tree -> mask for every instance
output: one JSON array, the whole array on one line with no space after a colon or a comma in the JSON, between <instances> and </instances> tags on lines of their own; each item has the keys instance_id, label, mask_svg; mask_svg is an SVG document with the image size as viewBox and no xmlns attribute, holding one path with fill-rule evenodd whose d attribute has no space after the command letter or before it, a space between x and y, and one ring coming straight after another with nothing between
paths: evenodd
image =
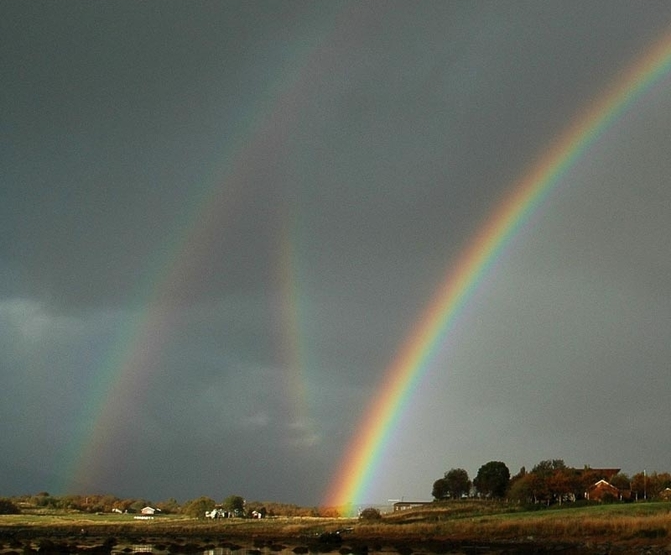
<instances>
[{"instance_id":1,"label":"tree","mask_svg":"<svg viewBox=\"0 0 671 555\"><path fill-rule=\"evenodd\" d=\"M518 474L511 480L508 495L511 500L521 503L528 503L533 502L535 497L533 489L534 475L530 473L528 474Z\"/></svg>"},{"instance_id":2,"label":"tree","mask_svg":"<svg viewBox=\"0 0 671 555\"><path fill-rule=\"evenodd\" d=\"M5 498L0 498L0 514L19 514L20 512L19 508L9 499Z\"/></svg>"},{"instance_id":3,"label":"tree","mask_svg":"<svg viewBox=\"0 0 671 555\"><path fill-rule=\"evenodd\" d=\"M651 499L656 497L667 487L671 486L671 476L668 472L661 473L653 472L649 474L645 471L632 475L631 482L632 495L638 500L645 499Z\"/></svg>"},{"instance_id":4,"label":"tree","mask_svg":"<svg viewBox=\"0 0 671 555\"><path fill-rule=\"evenodd\" d=\"M555 501L560 504L564 501L570 499L570 495L573 491L570 473L567 469L556 469L547 479L548 488L551 495L551 501Z\"/></svg>"},{"instance_id":5,"label":"tree","mask_svg":"<svg viewBox=\"0 0 671 555\"><path fill-rule=\"evenodd\" d=\"M534 502L546 502L548 505L555 502L561 503L565 500L570 500L572 496L576 496L576 490L582 489L578 482L576 472L572 469L568 468L562 459L549 459L541 461L534 466L530 474L532 476L530 483Z\"/></svg>"},{"instance_id":6,"label":"tree","mask_svg":"<svg viewBox=\"0 0 671 555\"><path fill-rule=\"evenodd\" d=\"M534 466L531 472L543 476L548 476L552 474L557 470L566 470L567 468L563 460L561 459L552 459L550 460L545 460L541 461Z\"/></svg>"},{"instance_id":7,"label":"tree","mask_svg":"<svg viewBox=\"0 0 671 555\"><path fill-rule=\"evenodd\" d=\"M510 473L508 468L503 462L497 461L491 461L480 467L473 483L479 493L485 497L502 498L505 496L508 486L510 478Z\"/></svg>"},{"instance_id":8,"label":"tree","mask_svg":"<svg viewBox=\"0 0 671 555\"><path fill-rule=\"evenodd\" d=\"M447 482L445 478L440 478L433 483L432 496L433 494L434 499L439 500L447 499L449 495L448 489Z\"/></svg>"},{"instance_id":9,"label":"tree","mask_svg":"<svg viewBox=\"0 0 671 555\"><path fill-rule=\"evenodd\" d=\"M178 513L180 509L179 504L175 498L170 498L167 500L163 501L156 504L156 507L160 509L164 514L171 514Z\"/></svg>"},{"instance_id":10,"label":"tree","mask_svg":"<svg viewBox=\"0 0 671 555\"><path fill-rule=\"evenodd\" d=\"M648 476L647 491L648 498L658 498L662 491L671 484L671 475L667 472L659 473L655 471Z\"/></svg>"},{"instance_id":11,"label":"tree","mask_svg":"<svg viewBox=\"0 0 671 555\"><path fill-rule=\"evenodd\" d=\"M631 488L631 484L629 476L627 474L620 472L612 477L610 481L611 485L617 488L620 492L629 491Z\"/></svg>"},{"instance_id":12,"label":"tree","mask_svg":"<svg viewBox=\"0 0 671 555\"><path fill-rule=\"evenodd\" d=\"M380 520L382 517L380 512L377 508L369 507L362 510L359 516L360 520Z\"/></svg>"},{"instance_id":13,"label":"tree","mask_svg":"<svg viewBox=\"0 0 671 555\"><path fill-rule=\"evenodd\" d=\"M444 478L447 490L450 496L454 499L459 499L461 496L470 493L471 483L466 470L459 468L453 468L445 474Z\"/></svg>"},{"instance_id":14,"label":"tree","mask_svg":"<svg viewBox=\"0 0 671 555\"><path fill-rule=\"evenodd\" d=\"M245 501L244 498L238 495L231 495L223 500L222 504L225 509L230 511L236 515L234 516L244 516Z\"/></svg>"},{"instance_id":15,"label":"tree","mask_svg":"<svg viewBox=\"0 0 671 555\"><path fill-rule=\"evenodd\" d=\"M205 518L205 513L210 511L215 508L216 503L213 499L204 496L190 501L185 504L182 512L187 515L198 518Z\"/></svg>"},{"instance_id":16,"label":"tree","mask_svg":"<svg viewBox=\"0 0 671 555\"><path fill-rule=\"evenodd\" d=\"M631 479L631 486L632 494L636 500L647 499L647 476L645 471L634 474Z\"/></svg>"}]
</instances>

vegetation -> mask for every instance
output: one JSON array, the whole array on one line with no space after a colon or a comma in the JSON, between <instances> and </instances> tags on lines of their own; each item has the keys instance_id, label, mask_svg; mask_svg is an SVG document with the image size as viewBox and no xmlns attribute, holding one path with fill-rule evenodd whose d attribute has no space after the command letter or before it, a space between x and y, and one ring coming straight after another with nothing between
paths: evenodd
<instances>
[{"instance_id":1,"label":"vegetation","mask_svg":"<svg viewBox=\"0 0 671 555\"><path fill-rule=\"evenodd\" d=\"M238 495L232 495L223 500L223 508L231 512L237 516L243 516L245 513L245 502L244 498Z\"/></svg>"},{"instance_id":2,"label":"vegetation","mask_svg":"<svg viewBox=\"0 0 671 555\"><path fill-rule=\"evenodd\" d=\"M4 498L0 498L0 514L4 515L15 514L19 514L20 512L19 508L9 499Z\"/></svg>"},{"instance_id":3,"label":"vegetation","mask_svg":"<svg viewBox=\"0 0 671 555\"><path fill-rule=\"evenodd\" d=\"M671 540L671 503L650 502L606 504L590 502L548 506L540 504L530 508L490 498L453 500L437 502L419 509L380 514L380 518L336 519L305 517L278 517L259 520L247 519L223 519L218 522L179 515L169 515L149 522L134 520L131 515L115 514L64 513L45 515L34 514L6 515L0 517L0 537L27 538L35 542L41 528L48 537L80 537L80 529L86 529L88 538L114 538L131 543L146 537L159 538L192 544L207 542L206 538L224 537L239 544L269 545L278 543L311 546L311 552L321 552L317 545L321 540L337 538L348 548L366 545L385 545L396 550L442 552L469 546L480 549L498 546L514 553L516 545L541 546L545 549L571 549L575 552L610 552L616 544L616 551L631 552L647 546L666 546Z\"/></svg>"},{"instance_id":4,"label":"vegetation","mask_svg":"<svg viewBox=\"0 0 671 555\"><path fill-rule=\"evenodd\" d=\"M614 469L570 468L560 459L541 460L528 473L524 467L512 478L505 462L491 461L482 465L472 482L464 468L453 468L433 483L434 502L415 509L384 514L374 507L365 508L357 519L340 517L338 508L309 508L270 502L247 501L240 495L230 495L219 502L209 497L199 497L180 504L174 499L156 503L141 498L121 499L111 495L53 496L46 492L0 500L0 536L38 538L40 528L46 535L77 536L83 530L97 537L141 538L149 534L169 538L222 536L244 540L286 541L296 544L320 542L325 538L360 545L368 541L386 542L393 547L419 545L425 550L427 542L443 542L435 548L460 550L464 543L485 548L498 542L507 546L514 543L583 549L587 544L611 546L617 542L623 550L671 543L671 474L641 472L630 477ZM132 515L147 506L160 509L160 516L149 522L134 519ZM228 518L217 521L205 518L205 513L216 508L240 518ZM598 496L594 489L596 482L604 486Z\"/></svg>"},{"instance_id":5,"label":"vegetation","mask_svg":"<svg viewBox=\"0 0 671 555\"><path fill-rule=\"evenodd\" d=\"M434 481L432 494L434 498L439 500L446 499L458 499L469 494L472 486L466 470L460 468L456 468L446 472L443 478Z\"/></svg>"},{"instance_id":6,"label":"vegetation","mask_svg":"<svg viewBox=\"0 0 671 555\"><path fill-rule=\"evenodd\" d=\"M631 477L614 469L594 469L587 466L581 469L570 468L560 459L541 460L529 473L523 466L517 475L511 477L506 465L499 461L490 461L481 467L469 490L469 495L480 498L506 499L511 502L526 505L543 504L547 506L588 499L592 490L592 498L596 497L603 502L650 500L671 500L671 474L654 472L648 475L645 471ZM466 483L470 484L467 473L462 469L452 469L433 483L432 495L436 501L460 498ZM601 480L607 481L607 490L594 492L594 485Z\"/></svg>"},{"instance_id":7,"label":"vegetation","mask_svg":"<svg viewBox=\"0 0 671 555\"><path fill-rule=\"evenodd\" d=\"M382 518L381 512L377 508L369 507L362 510L359 516L360 519L369 521L376 520L381 520Z\"/></svg>"},{"instance_id":8,"label":"vegetation","mask_svg":"<svg viewBox=\"0 0 671 555\"><path fill-rule=\"evenodd\" d=\"M505 497L509 485L510 477L510 473L508 468L503 462L497 461L491 461L481 466L473 483L476 488L484 497L501 498Z\"/></svg>"},{"instance_id":9,"label":"vegetation","mask_svg":"<svg viewBox=\"0 0 671 555\"><path fill-rule=\"evenodd\" d=\"M215 508L216 502L212 499L208 497L200 497L185 504L181 512L186 515L195 518L205 518L205 513L210 511Z\"/></svg>"},{"instance_id":10,"label":"vegetation","mask_svg":"<svg viewBox=\"0 0 671 555\"><path fill-rule=\"evenodd\" d=\"M412 519L416 534L421 530L435 537L486 538L493 540L518 540L532 536L536 542L616 541L636 542L642 538L671 538L671 504L666 503L610 504L593 503L564 505L553 508L526 508L508 503L483 500L468 500L464 502L452 501L438 505L435 509L426 509L390 516L397 524Z\"/></svg>"},{"instance_id":11,"label":"vegetation","mask_svg":"<svg viewBox=\"0 0 671 555\"><path fill-rule=\"evenodd\" d=\"M247 501L240 495L230 495L219 502L207 496L203 496L180 503L173 498L163 501L154 502L148 499L138 498L123 499L107 494L74 495L54 496L47 492L41 492L37 494L16 496L6 499L16 508L16 512L34 515L93 514L133 514L140 513L143 508L149 506L159 509L162 517L172 515L203 519L207 511L217 508L229 511L239 517L246 517L255 512L267 517L325 517L334 518L340 516L334 508L303 507L292 504L273 502Z\"/></svg>"}]
</instances>

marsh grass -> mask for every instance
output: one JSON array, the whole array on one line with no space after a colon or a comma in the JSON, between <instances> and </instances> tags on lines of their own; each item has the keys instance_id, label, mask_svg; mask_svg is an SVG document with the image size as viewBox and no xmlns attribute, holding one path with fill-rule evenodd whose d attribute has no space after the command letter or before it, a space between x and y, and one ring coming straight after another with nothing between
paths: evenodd
<instances>
[{"instance_id":1,"label":"marsh grass","mask_svg":"<svg viewBox=\"0 0 671 555\"><path fill-rule=\"evenodd\" d=\"M642 503L622 505L598 505L586 507L565 507L559 510L525 511L501 505L494 505L447 510L437 509L427 509L412 515L399 514L390 516L378 525L365 525L367 533L388 537L398 536L423 538L428 539L437 537L467 539L472 538L486 538L492 540L518 540L528 538L539 540L572 542L607 538L625 540L638 538L649 539L671 538L671 503Z\"/></svg>"}]
</instances>

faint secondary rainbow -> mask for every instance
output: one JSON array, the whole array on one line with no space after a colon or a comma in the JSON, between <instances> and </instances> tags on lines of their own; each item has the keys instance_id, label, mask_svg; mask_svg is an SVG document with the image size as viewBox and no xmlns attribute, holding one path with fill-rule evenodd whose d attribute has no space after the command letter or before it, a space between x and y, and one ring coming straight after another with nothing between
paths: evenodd
<instances>
[{"instance_id":1,"label":"faint secondary rainbow","mask_svg":"<svg viewBox=\"0 0 671 555\"><path fill-rule=\"evenodd\" d=\"M192 187L180 220L175 222L173 234L141 271L135 293L135 314L126 319L103 360L92 362L93 370L87 397L83 401L71 442L64 447L54 475L59 482L49 489L92 492L102 482L101 477L117 473L124 457L124 442L129 429L144 423L133 420L138 406L143 400L177 325L175 307L188 300L190 287L197 281L214 243L221 240L231 221L239 217L237 208L246 197L253 194L248 173L258 158L277 156L285 134L297 117L307 85L319 68L322 59L331 55L328 49L329 41L345 28L351 13L348 7L334 7L312 42L307 41L288 56L289 62L282 68L274 68L267 88L227 130L226 143L215 167L203 174L203 180ZM296 412L304 417L298 421L304 426L299 437L305 442L314 436L308 423L304 396L302 392L293 399L304 403ZM298 339L285 339L293 342L285 348L298 359L300 355ZM291 296L284 303L297 302L294 292L287 286L283 293ZM286 378L294 383L303 377L298 370ZM293 276L284 268L284 280ZM282 265L292 260L288 258L278 261ZM288 318L298 317L290 312Z\"/></svg>"},{"instance_id":2,"label":"faint secondary rainbow","mask_svg":"<svg viewBox=\"0 0 671 555\"><path fill-rule=\"evenodd\" d=\"M569 169L578 161L612 123L620 118L642 95L669 73L671 66L671 33L656 44L615 80L614 84L567 128L522 178L491 214L447 273L436 292L384 375L379 394L363 417L363 423L346 450L325 498L324 506L339 507L370 501L366 497L386 446L392 439L397 424L417 385L428 369L435 352L454 325L460 312L511 240L526 223Z\"/></svg>"},{"instance_id":3,"label":"faint secondary rainbow","mask_svg":"<svg viewBox=\"0 0 671 555\"><path fill-rule=\"evenodd\" d=\"M283 220L283 228L278 235L279 242L278 249L279 256L278 279L282 293L279 304L280 325L278 330L282 335L279 348L282 358L279 362L284 369L285 378L284 382L286 391L284 397L290 404L285 413L290 415L289 427L291 434L291 447L296 448L312 445L318 441L319 437L310 417L308 378L305 373L307 365L307 354L302 339L305 334L301 328L303 305L301 301L299 266L294 237L294 230L297 218L286 211Z\"/></svg>"}]
</instances>

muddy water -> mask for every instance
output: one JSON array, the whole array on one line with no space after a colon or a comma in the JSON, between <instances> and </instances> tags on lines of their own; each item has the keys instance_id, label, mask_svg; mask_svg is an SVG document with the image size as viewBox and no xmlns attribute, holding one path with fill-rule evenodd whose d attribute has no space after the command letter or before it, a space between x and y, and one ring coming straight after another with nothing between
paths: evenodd
<instances>
[{"instance_id":1,"label":"muddy water","mask_svg":"<svg viewBox=\"0 0 671 555\"><path fill-rule=\"evenodd\" d=\"M303 545L290 547L284 546L260 547L246 546L225 547L209 544L138 544L129 544L119 543L111 548L110 555L130 555L134 553L150 553L156 555L179 555L183 554L202 555L326 555L345 555L349 554L356 555L399 555L398 551L381 548L377 550L365 549L365 551L354 550L345 546L313 546L309 548ZM459 552L450 551L450 554Z\"/></svg>"},{"instance_id":2,"label":"muddy water","mask_svg":"<svg viewBox=\"0 0 671 555\"><path fill-rule=\"evenodd\" d=\"M356 553L349 547L314 546L310 548L304 546L277 548L279 547L265 547L259 548L251 546L245 547L224 547L211 545L183 544L127 544L119 543L112 548L111 555L130 555L134 553L150 553L154 555L179 555L183 554L196 555L299 555L303 554L312 555L343 555ZM363 553L356 551L357 555L399 555L398 551L382 549L380 550L367 550ZM449 554L459 553L453 551Z\"/></svg>"},{"instance_id":3,"label":"muddy water","mask_svg":"<svg viewBox=\"0 0 671 555\"><path fill-rule=\"evenodd\" d=\"M236 549L207 545L199 547L187 544L166 546L158 544L118 544L112 548L111 555L130 555L134 553L150 553L154 555L179 555L183 554L196 555L296 555L307 551L307 555L322 555L329 553L336 555L354 554L359 555L399 555L398 551L385 549L377 550L368 550L364 552L353 551L347 547L338 548L333 550L329 549L325 551L317 548L310 549L299 546L296 552L293 547L279 550L266 548L242 547ZM456 555L467 551L448 551L443 555ZM418 551L417 555L425 555ZM484 550L479 553L486 553Z\"/></svg>"},{"instance_id":4,"label":"muddy water","mask_svg":"<svg viewBox=\"0 0 671 555\"><path fill-rule=\"evenodd\" d=\"M154 555L304 555L431 555L426 550L405 548L397 549L388 546L372 545L359 545L352 547L345 543L341 545L316 544L308 546L304 545L294 545L290 546L278 545L258 547L249 546L178 543L167 544L130 544L118 543L112 547L110 555L130 555L134 553L150 553ZM477 553L485 555L493 552L480 548L475 550L469 549L448 549L441 551L441 555L453 555Z\"/></svg>"},{"instance_id":5,"label":"muddy water","mask_svg":"<svg viewBox=\"0 0 671 555\"><path fill-rule=\"evenodd\" d=\"M671 551L671 545L643 545L631 546L575 544L544 544L527 541L523 542L489 542L485 540L465 543L438 541L419 543L409 542L404 544L356 543L353 537L351 543L347 541L322 543L312 538L305 538L305 543L296 537L289 545L259 541L242 545L225 542L217 538L212 539L189 537L176 538L152 537L141 539L96 537L80 538L48 535L36 537L30 533L22 537L14 534L6 535L0 534L0 555L128 555L143 553L158 555L460 555L520 555L549 553L567 555L603 555L615 553L621 554L654 555L659 554L668 555Z\"/></svg>"}]
</instances>

